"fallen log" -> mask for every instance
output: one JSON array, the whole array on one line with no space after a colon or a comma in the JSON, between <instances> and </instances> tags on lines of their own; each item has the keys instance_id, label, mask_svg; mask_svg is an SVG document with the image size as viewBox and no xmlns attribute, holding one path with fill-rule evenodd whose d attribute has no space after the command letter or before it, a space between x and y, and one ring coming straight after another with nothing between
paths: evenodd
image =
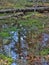
<instances>
[{"instance_id":1,"label":"fallen log","mask_svg":"<svg viewBox=\"0 0 49 65\"><path fill-rule=\"evenodd\" d=\"M18 16L23 16L23 12L15 14L13 14L4 16L0 16L0 20L9 18L14 17L18 18Z\"/></svg>"},{"instance_id":2,"label":"fallen log","mask_svg":"<svg viewBox=\"0 0 49 65\"><path fill-rule=\"evenodd\" d=\"M49 12L49 7L29 7L31 8L27 8L15 9L17 8L11 9L2 9L1 8L0 13L9 13L20 12L31 12L35 10L38 12L42 12L47 11Z\"/></svg>"}]
</instances>

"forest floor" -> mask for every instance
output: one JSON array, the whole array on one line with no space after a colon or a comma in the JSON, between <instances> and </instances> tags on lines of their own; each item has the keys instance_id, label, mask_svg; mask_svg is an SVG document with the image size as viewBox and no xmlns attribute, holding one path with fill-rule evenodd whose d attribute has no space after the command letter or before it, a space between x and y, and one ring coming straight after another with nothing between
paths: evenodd
<instances>
[{"instance_id":1,"label":"forest floor","mask_svg":"<svg viewBox=\"0 0 49 65\"><path fill-rule=\"evenodd\" d=\"M1 48L0 53L0 65L10 65L12 64L10 63L15 63L13 64L12 65L16 64L14 65L24 65L22 64L27 65L49 65L49 12L45 11L44 13L40 13L35 11L36 12L27 12L21 16L16 17L18 18L14 17L9 18L1 20L0 21L0 50ZM17 2L16 4L10 3L6 2L8 3L4 3L4 4L0 6L0 9L9 8L23 8L30 7L34 6L34 2L32 5L32 2L30 3L31 2L25 3L24 4L20 2L20 3ZM13 32L19 31L20 29L21 34L19 37L18 35L19 39L22 34L22 37L25 37L26 34L26 38L23 39L21 43L21 44L25 44L23 43L27 44L27 49L26 47L24 48L25 47L21 48L19 45L19 44L15 44L19 42L20 43L20 41L19 41L15 43L14 43L17 39L14 39L17 38L17 37L14 32L14 34L11 34L11 32L15 31ZM17 54L17 51L19 56L20 56L20 60L19 57L17 59L14 55L15 55L15 54L13 55L16 59L13 60L12 54L11 56L10 53L11 52L12 52L12 50L15 51L13 52ZM11 13L7 13L3 14L0 14L0 16L10 15L9 14L11 15ZM12 39L16 40L13 42L12 43L11 38L13 36L15 35L15 37L16 38L12 38ZM48 6L49 8L49 3L45 3L44 6ZM27 54L23 53L22 52L24 52L24 50L27 51ZM11 48L13 49L11 50L10 52L9 50ZM40 7L42 5L40 2ZM6 51L6 47L7 45L7 50ZM10 47L9 49L8 47L9 45ZM19 51L21 52L22 53L19 53ZM10 37L10 41L9 39ZM25 43L24 41L25 39ZM18 51L17 50L18 47ZM3 52L4 50L4 54ZM25 58L24 56L25 54ZM20 49L19 48L20 47Z\"/></svg>"}]
</instances>

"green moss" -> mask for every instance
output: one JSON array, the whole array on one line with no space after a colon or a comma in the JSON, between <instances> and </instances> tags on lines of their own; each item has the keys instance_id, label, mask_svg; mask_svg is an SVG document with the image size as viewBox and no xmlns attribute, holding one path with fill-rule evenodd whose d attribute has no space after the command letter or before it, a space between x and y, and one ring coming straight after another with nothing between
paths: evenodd
<instances>
[{"instance_id":1,"label":"green moss","mask_svg":"<svg viewBox=\"0 0 49 65\"><path fill-rule=\"evenodd\" d=\"M18 20L20 24L24 26L28 26L32 27L33 26L37 26L39 28L43 28L42 25L43 27L42 21L41 23L40 19L37 19L33 18L35 19L27 18L29 19L22 20Z\"/></svg>"},{"instance_id":2,"label":"green moss","mask_svg":"<svg viewBox=\"0 0 49 65\"><path fill-rule=\"evenodd\" d=\"M9 37L11 35L7 32L0 32L0 36L4 38L5 37Z\"/></svg>"},{"instance_id":3,"label":"green moss","mask_svg":"<svg viewBox=\"0 0 49 65\"><path fill-rule=\"evenodd\" d=\"M9 37L10 36L8 32L11 31L15 31L19 29L20 28L16 28L18 27L16 26L12 26L13 23L16 23L16 25L19 23L21 25L25 27L28 27L28 29L34 30L38 29L38 32L45 32L44 29L43 24L49 21L47 20L48 21L44 21L49 18L45 17L47 18L43 17L45 18L33 17L32 14L33 16L33 12L28 13L30 12L28 12L25 16L23 16L24 19L19 18L16 20L12 18L11 18L4 20L0 20L0 23L2 23L2 25L7 24L8 28L5 28L1 30L4 32L0 32L0 36L5 37ZM34 12L35 15L37 13L38 15L38 12ZM45 26L47 25L46 23ZM35 32L36 32L36 31L35 30Z\"/></svg>"},{"instance_id":4,"label":"green moss","mask_svg":"<svg viewBox=\"0 0 49 65\"><path fill-rule=\"evenodd\" d=\"M48 55L49 53L49 48L47 48L43 49L40 53L42 55Z\"/></svg>"}]
</instances>

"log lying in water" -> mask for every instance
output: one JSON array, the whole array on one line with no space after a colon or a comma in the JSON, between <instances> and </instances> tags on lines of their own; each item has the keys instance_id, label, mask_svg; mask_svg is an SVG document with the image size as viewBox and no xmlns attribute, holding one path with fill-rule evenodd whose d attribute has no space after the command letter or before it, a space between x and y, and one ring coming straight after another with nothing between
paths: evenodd
<instances>
[{"instance_id":1,"label":"log lying in water","mask_svg":"<svg viewBox=\"0 0 49 65\"><path fill-rule=\"evenodd\" d=\"M20 16L23 16L23 12L15 14L13 14L4 16L0 16L0 20L9 18L14 17L18 18L16 17Z\"/></svg>"},{"instance_id":2,"label":"log lying in water","mask_svg":"<svg viewBox=\"0 0 49 65\"><path fill-rule=\"evenodd\" d=\"M35 10L36 8L36 11L40 12L49 11L49 7L29 7L31 8L27 8L15 9L17 8L13 9L2 9L1 8L0 13L9 13L20 12L31 12Z\"/></svg>"}]
</instances>

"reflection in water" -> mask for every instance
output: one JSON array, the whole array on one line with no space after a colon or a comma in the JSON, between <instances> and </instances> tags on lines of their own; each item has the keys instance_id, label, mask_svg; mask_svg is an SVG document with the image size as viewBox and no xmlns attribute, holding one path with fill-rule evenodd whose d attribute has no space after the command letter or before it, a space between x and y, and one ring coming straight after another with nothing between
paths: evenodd
<instances>
[{"instance_id":1,"label":"reflection in water","mask_svg":"<svg viewBox=\"0 0 49 65\"><path fill-rule=\"evenodd\" d=\"M11 57L15 60L18 59L19 55L16 51L15 53L15 48L16 50L15 45L16 44L17 44L18 40L18 32L11 32L11 34L15 34L11 37L13 38L11 42L9 43L11 44L5 45L4 44L4 49L7 55ZM24 41L23 37L21 37L21 48L23 49L22 52L23 56L22 54L23 58L22 56L21 59L24 59L25 62L25 57L27 54L27 50L22 48L28 48L28 44L27 46L25 39ZM42 42L42 46L46 46L46 42L44 41L47 41L49 39L49 35L44 33L43 36L44 34ZM42 63L42 65L48 65L46 61L44 60ZM13 64L12 62L12 65L16 65L18 64L14 62ZM26 37L25 34L24 37ZM17 43L15 43L15 42L16 42ZM13 48L13 49L12 50L12 48ZM36 65L36 64L35 63L35 65Z\"/></svg>"},{"instance_id":2,"label":"reflection in water","mask_svg":"<svg viewBox=\"0 0 49 65\"><path fill-rule=\"evenodd\" d=\"M18 58L18 54L17 54L13 51L11 51L11 57L14 59Z\"/></svg>"},{"instance_id":3,"label":"reflection in water","mask_svg":"<svg viewBox=\"0 0 49 65\"><path fill-rule=\"evenodd\" d=\"M46 48L47 43L46 43L49 39L49 34L47 34L43 33L43 35L42 46L43 48L45 46Z\"/></svg>"},{"instance_id":4,"label":"reflection in water","mask_svg":"<svg viewBox=\"0 0 49 65\"><path fill-rule=\"evenodd\" d=\"M12 35L14 33L14 35L12 36L13 39L12 39L12 41L10 42L10 44L7 45L4 45L4 50L5 50L6 55L8 55L9 57L12 57L15 60L19 58L19 54L17 52L15 52L15 50L16 48L15 48L15 44L17 44L18 41L18 32L11 32ZM23 40L23 37L21 37L21 48L25 48L25 47L27 48L27 44L25 44L25 40ZM21 57L21 59L26 56L25 55L27 55L27 51L23 49L22 52L23 55L22 55L23 57ZM14 63L12 63L12 65L17 65L15 62ZM25 59L25 58L24 58ZM25 61L25 60L24 60Z\"/></svg>"},{"instance_id":5,"label":"reflection in water","mask_svg":"<svg viewBox=\"0 0 49 65\"><path fill-rule=\"evenodd\" d=\"M18 32L15 32L13 38L17 43L18 41Z\"/></svg>"},{"instance_id":6,"label":"reflection in water","mask_svg":"<svg viewBox=\"0 0 49 65\"><path fill-rule=\"evenodd\" d=\"M43 41L47 41L49 39L49 35L44 33L43 35L44 35Z\"/></svg>"},{"instance_id":7,"label":"reflection in water","mask_svg":"<svg viewBox=\"0 0 49 65\"><path fill-rule=\"evenodd\" d=\"M17 65L17 63L13 62L15 63L10 64L13 65Z\"/></svg>"}]
</instances>

